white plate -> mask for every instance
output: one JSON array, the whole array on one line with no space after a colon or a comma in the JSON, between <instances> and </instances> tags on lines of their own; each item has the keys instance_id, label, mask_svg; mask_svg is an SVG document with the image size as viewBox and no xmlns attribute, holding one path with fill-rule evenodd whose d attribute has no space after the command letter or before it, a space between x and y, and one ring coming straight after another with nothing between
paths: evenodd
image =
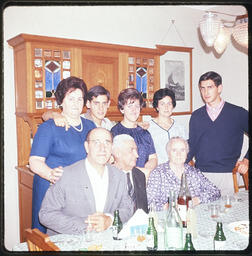
<instances>
[{"instance_id":1,"label":"white plate","mask_svg":"<svg viewBox=\"0 0 252 256\"><path fill-rule=\"evenodd\" d=\"M228 225L228 228L232 231L239 234L247 237L249 234L249 221L236 221L238 222L233 222Z\"/></svg>"}]
</instances>

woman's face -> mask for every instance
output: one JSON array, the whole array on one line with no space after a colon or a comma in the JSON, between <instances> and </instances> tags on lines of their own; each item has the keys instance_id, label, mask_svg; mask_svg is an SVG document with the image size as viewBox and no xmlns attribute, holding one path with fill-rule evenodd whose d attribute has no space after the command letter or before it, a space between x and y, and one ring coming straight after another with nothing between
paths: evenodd
<instances>
[{"instance_id":1,"label":"woman's face","mask_svg":"<svg viewBox=\"0 0 252 256\"><path fill-rule=\"evenodd\" d=\"M159 114L160 116L169 117L172 115L173 107L172 101L171 97L167 96L165 96L165 97L158 101L158 108L157 108L159 112Z\"/></svg>"},{"instance_id":2,"label":"woman's face","mask_svg":"<svg viewBox=\"0 0 252 256\"><path fill-rule=\"evenodd\" d=\"M82 90L78 89L73 90L75 91L67 92L64 98L62 103L63 113L69 117L75 119L75 118L79 118L82 111L84 102Z\"/></svg>"},{"instance_id":3,"label":"woman's face","mask_svg":"<svg viewBox=\"0 0 252 256\"><path fill-rule=\"evenodd\" d=\"M187 151L186 146L184 142L179 140L176 140L171 144L170 149L168 153L169 161L173 164L177 165L181 165L185 163L187 156Z\"/></svg>"},{"instance_id":4,"label":"woman's face","mask_svg":"<svg viewBox=\"0 0 252 256\"><path fill-rule=\"evenodd\" d=\"M124 119L125 119L130 122L136 122L140 114L140 103L138 99L128 99L127 103L124 105L124 109L120 111L124 114Z\"/></svg>"}]
</instances>

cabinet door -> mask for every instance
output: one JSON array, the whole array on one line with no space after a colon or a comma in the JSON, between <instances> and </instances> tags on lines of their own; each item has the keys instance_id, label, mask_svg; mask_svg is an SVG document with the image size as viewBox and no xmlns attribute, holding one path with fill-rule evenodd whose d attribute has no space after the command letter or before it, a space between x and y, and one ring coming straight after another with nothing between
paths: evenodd
<instances>
[{"instance_id":1,"label":"cabinet door","mask_svg":"<svg viewBox=\"0 0 252 256\"><path fill-rule=\"evenodd\" d=\"M107 90L109 90L111 95L111 99L117 102L118 90L118 58L113 57L109 57L91 56L83 55L83 79L89 88L95 85L100 85L104 86Z\"/></svg>"}]
</instances>

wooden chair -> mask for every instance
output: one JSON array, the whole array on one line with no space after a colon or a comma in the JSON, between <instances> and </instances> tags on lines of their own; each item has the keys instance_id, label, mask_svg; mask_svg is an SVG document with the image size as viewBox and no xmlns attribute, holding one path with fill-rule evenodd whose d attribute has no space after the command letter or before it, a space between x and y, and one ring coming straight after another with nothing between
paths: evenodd
<instances>
[{"instance_id":1,"label":"wooden chair","mask_svg":"<svg viewBox=\"0 0 252 256\"><path fill-rule=\"evenodd\" d=\"M26 229L25 232L27 240L28 247L29 251L60 251L60 250L54 243L50 241L50 239L48 235L43 233L36 228L34 229Z\"/></svg>"},{"instance_id":2,"label":"wooden chair","mask_svg":"<svg viewBox=\"0 0 252 256\"><path fill-rule=\"evenodd\" d=\"M237 176L238 170L238 166L236 167L232 170L233 179L234 187L234 192L236 193L238 192L240 188L245 188L245 190L248 190L248 185L249 181L248 176L248 170L245 174L241 174L241 175L243 179L244 185L238 185Z\"/></svg>"}]
</instances>

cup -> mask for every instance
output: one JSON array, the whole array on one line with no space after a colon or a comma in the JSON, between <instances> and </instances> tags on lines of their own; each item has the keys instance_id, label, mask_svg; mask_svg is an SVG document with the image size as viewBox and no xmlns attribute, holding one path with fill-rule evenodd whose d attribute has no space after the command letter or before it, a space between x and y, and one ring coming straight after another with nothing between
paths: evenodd
<instances>
[{"instance_id":1,"label":"cup","mask_svg":"<svg viewBox=\"0 0 252 256\"><path fill-rule=\"evenodd\" d=\"M219 217L220 209L220 205L218 205L214 204L210 206L210 214L211 218L218 218Z\"/></svg>"},{"instance_id":2,"label":"cup","mask_svg":"<svg viewBox=\"0 0 252 256\"><path fill-rule=\"evenodd\" d=\"M231 208L232 207L232 203L233 197L230 195L226 195L222 197L224 198L223 199L225 208Z\"/></svg>"}]
</instances>

